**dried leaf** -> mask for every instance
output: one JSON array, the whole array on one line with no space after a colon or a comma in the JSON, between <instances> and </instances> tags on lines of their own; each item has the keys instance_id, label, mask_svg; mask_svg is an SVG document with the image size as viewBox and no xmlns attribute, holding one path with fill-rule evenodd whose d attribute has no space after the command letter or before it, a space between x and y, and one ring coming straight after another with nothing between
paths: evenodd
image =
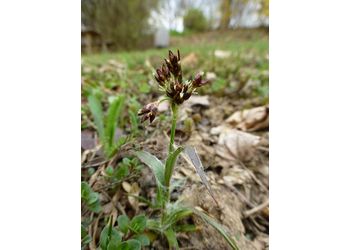
<instances>
[{"instance_id":1,"label":"dried leaf","mask_svg":"<svg viewBox=\"0 0 350 250\"><path fill-rule=\"evenodd\" d=\"M183 67L195 67L198 63L198 56L193 52L183 58L181 61L181 63Z\"/></svg>"},{"instance_id":2,"label":"dried leaf","mask_svg":"<svg viewBox=\"0 0 350 250\"><path fill-rule=\"evenodd\" d=\"M260 129L264 129L268 128L269 124L269 107L265 106L261 106L255 108L236 112L228 118L224 122L230 125L234 128L245 131L256 131Z\"/></svg>"},{"instance_id":3,"label":"dried leaf","mask_svg":"<svg viewBox=\"0 0 350 250\"><path fill-rule=\"evenodd\" d=\"M215 50L214 53L215 57L222 59L230 57L232 53L230 52L232 51L217 50Z\"/></svg>"}]
</instances>

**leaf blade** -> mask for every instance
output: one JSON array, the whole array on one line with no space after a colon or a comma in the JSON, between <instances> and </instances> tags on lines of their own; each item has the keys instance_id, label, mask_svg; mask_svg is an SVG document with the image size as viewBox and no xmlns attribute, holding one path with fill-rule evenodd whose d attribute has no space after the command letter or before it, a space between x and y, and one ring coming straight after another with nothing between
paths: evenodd
<instances>
[{"instance_id":1,"label":"leaf blade","mask_svg":"<svg viewBox=\"0 0 350 250\"><path fill-rule=\"evenodd\" d=\"M172 228L168 228L164 233L166 237L169 244L169 248L173 248L174 247L178 250L179 248L179 246L176 238L176 234Z\"/></svg>"},{"instance_id":2,"label":"leaf blade","mask_svg":"<svg viewBox=\"0 0 350 250\"><path fill-rule=\"evenodd\" d=\"M239 250L239 249L236 243L230 236L226 231L222 225L221 225L212 218L206 214L202 212L197 209L193 208L193 212L202 219L202 220L210 225L222 235L233 250Z\"/></svg>"},{"instance_id":3,"label":"leaf blade","mask_svg":"<svg viewBox=\"0 0 350 250\"><path fill-rule=\"evenodd\" d=\"M106 142L109 148L111 148L114 143L114 138L115 130L118 125L118 119L120 115L122 107L124 103L124 99L125 99L124 95L120 95L113 101L108 110L108 113L106 119L106 126L105 130Z\"/></svg>"},{"instance_id":4,"label":"leaf blade","mask_svg":"<svg viewBox=\"0 0 350 250\"><path fill-rule=\"evenodd\" d=\"M206 188L213 199L217 205L218 207L219 205L216 199L215 198L211 188L208 181L201 161L194 147L187 146L184 150L187 155L190 159L193 165L203 184Z\"/></svg>"},{"instance_id":5,"label":"leaf blade","mask_svg":"<svg viewBox=\"0 0 350 250\"><path fill-rule=\"evenodd\" d=\"M164 179L165 177L165 186L169 187L171 178L176 161L179 155L184 149L183 147L179 147L169 155L166 161Z\"/></svg>"},{"instance_id":6,"label":"leaf blade","mask_svg":"<svg viewBox=\"0 0 350 250\"><path fill-rule=\"evenodd\" d=\"M91 112L93 116L94 122L97 128L97 130L101 144L105 140L104 133L104 124L103 119L104 116L102 106L100 100L94 95L92 94L88 96L88 104Z\"/></svg>"},{"instance_id":7,"label":"leaf blade","mask_svg":"<svg viewBox=\"0 0 350 250\"><path fill-rule=\"evenodd\" d=\"M164 166L163 164L158 158L151 154L145 151L138 151L137 150L136 155L140 160L142 162L151 168L156 179L159 184L164 185Z\"/></svg>"}]
</instances>

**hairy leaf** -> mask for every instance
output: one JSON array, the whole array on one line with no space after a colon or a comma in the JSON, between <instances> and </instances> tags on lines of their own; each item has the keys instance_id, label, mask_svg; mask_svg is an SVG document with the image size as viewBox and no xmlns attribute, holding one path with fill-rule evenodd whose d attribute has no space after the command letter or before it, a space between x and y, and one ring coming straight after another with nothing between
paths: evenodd
<instances>
[{"instance_id":1,"label":"hairy leaf","mask_svg":"<svg viewBox=\"0 0 350 250\"><path fill-rule=\"evenodd\" d=\"M147 219L145 215L138 215L133 218L129 224L129 227L133 232L138 234L143 232L146 227L147 221Z\"/></svg>"},{"instance_id":2,"label":"hairy leaf","mask_svg":"<svg viewBox=\"0 0 350 250\"><path fill-rule=\"evenodd\" d=\"M158 158L151 154L145 151L139 151L135 153L137 154L136 155L140 160L142 162L152 169L152 171L155 176L157 185L157 202L156 206L162 207L165 204L166 200L166 189L164 185L165 184L164 177L164 166L163 164Z\"/></svg>"},{"instance_id":3,"label":"hairy leaf","mask_svg":"<svg viewBox=\"0 0 350 250\"><path fill-rule=\"evenodd\" d=\"M215 199L212 191L208 181L207 182L207 177L204 171L204 169L200 159L195 149L195 148L188 146L185 148L185 152L189 157L194 166L196 171L205 187L206 187L209 193L217 205L219 206L219 205L216 199Z\"/></svg>"},{"instance_id":4,"label":"hairy leaf","mask_svg":"<svg viewBox=\"0 0 350 250\"><path fill-rule=\"evenodd\" d=\"M174 249L179 249L178 243L176 238L176 234L172 228L168 228L164 233L166 237L169 244L169 249L176 248Z\"/></svg>"},{"instance_id":5,"label":"hairy leaf","mask_svg":"<svg viewBox=\"0 0 350 250\"><path fill-rule=\"evenodd\" d=\"M166 208L165 218L164 221L163 225L164 229L166 229L174 225L179 221L187 217L193 213L192 209L185 207L182 206L177 203L173 203L175 204L168 204Z\"/></svg>"},{"instance_id":6,"label":"hairy leaf","mask_svg":"<svg viewBox=\"0 0 350 250\"><path fill-rule=\"evenodd\" d=\"M160 184L164 186L164 166L163 164L158 158L151 154L145 151L139 151L135 153L137 154L136 155L140 160L140 161L147 165L147 166L151 168L158 184Z\"/></svg>"}]
</instances>

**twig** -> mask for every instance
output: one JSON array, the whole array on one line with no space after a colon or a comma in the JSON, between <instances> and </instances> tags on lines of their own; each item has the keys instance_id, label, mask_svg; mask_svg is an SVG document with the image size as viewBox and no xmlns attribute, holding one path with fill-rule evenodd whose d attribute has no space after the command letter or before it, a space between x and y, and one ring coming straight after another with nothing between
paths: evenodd
<instances>
[{"instance_id":1,"label":"twig","mask_svg":"<svg viewBox=\"0 0 350 250\"><path fill-rule=\"evenodd\" d=\"M227 187L232 191L247 205L251 208L253 208L257 205L255 205L246 198L235 186L231 185L225 181L224 182L226 186Z\"/></svg>"},{"instance_id":2,"label":"twig","mask_svg":"<svg viewBox=\"0 0 350 250\"><path fill-rule=\"evenodd\" d=\"M244 212L243 213L245 218L249 217L254 214L262 210L269 205L269 200L266 200L266 201L259 205L251 209Z\"/></svg>"},{"instance_id":3,"label":"twig","mask_svg":"<svg viewBox=\"0 0 350 250\"><path fill-rule=\"evenodd\" d=\"M253 172L254 171L252 171L247 167L245 165L241 160L237 159L238 163L246 170L247 170L248 173L256 183L260 186L261 186L264 191L268 192L268 190L266 186L257 178Z\"/></svg>"}]
</instances>

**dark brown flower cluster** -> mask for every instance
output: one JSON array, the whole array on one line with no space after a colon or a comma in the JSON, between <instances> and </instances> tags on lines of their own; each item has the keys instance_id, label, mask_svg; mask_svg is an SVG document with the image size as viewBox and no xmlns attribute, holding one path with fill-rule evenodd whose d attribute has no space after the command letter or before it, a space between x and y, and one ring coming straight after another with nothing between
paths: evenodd
<instances>
[{"instance_id":1,"label":"dark brown flower cluster","mask_svg":"<svg viewBox=\"0 0 350 250\"><path fill-rule=\"evenodd\" d=\"M202 79L202 76L199 72L195 77L195 78L187 81L183 81L183 79L181 67L180 54L179 50L177 50L177 56L171 51L169 49L169 55L161 67L156 70L156 74L154 76L158 84L160 89L170 100L173 104L179 105L183 103L184 101L189 99L193 92L198 88L209 82ZM145 105L138 113L143 116L141 121L144 121L148 119L152 122L157 112L157 107L159 103L155 102L150 104Z\"/></svg>"},{"instance_id":2,"label":"dark brown flower cluster","mask_svg":"<svg viewBox=\"0 0 350 250\"><path fill-rule=\"evenodd\" d=\"M154 120L158 110L158 102L152 102L154 103L150 103L144 106L138 113L139 116L142 116L141 121L142 122L147 121L145 120L149 119L151 123Z\"/></svg>"}]
</instances>

